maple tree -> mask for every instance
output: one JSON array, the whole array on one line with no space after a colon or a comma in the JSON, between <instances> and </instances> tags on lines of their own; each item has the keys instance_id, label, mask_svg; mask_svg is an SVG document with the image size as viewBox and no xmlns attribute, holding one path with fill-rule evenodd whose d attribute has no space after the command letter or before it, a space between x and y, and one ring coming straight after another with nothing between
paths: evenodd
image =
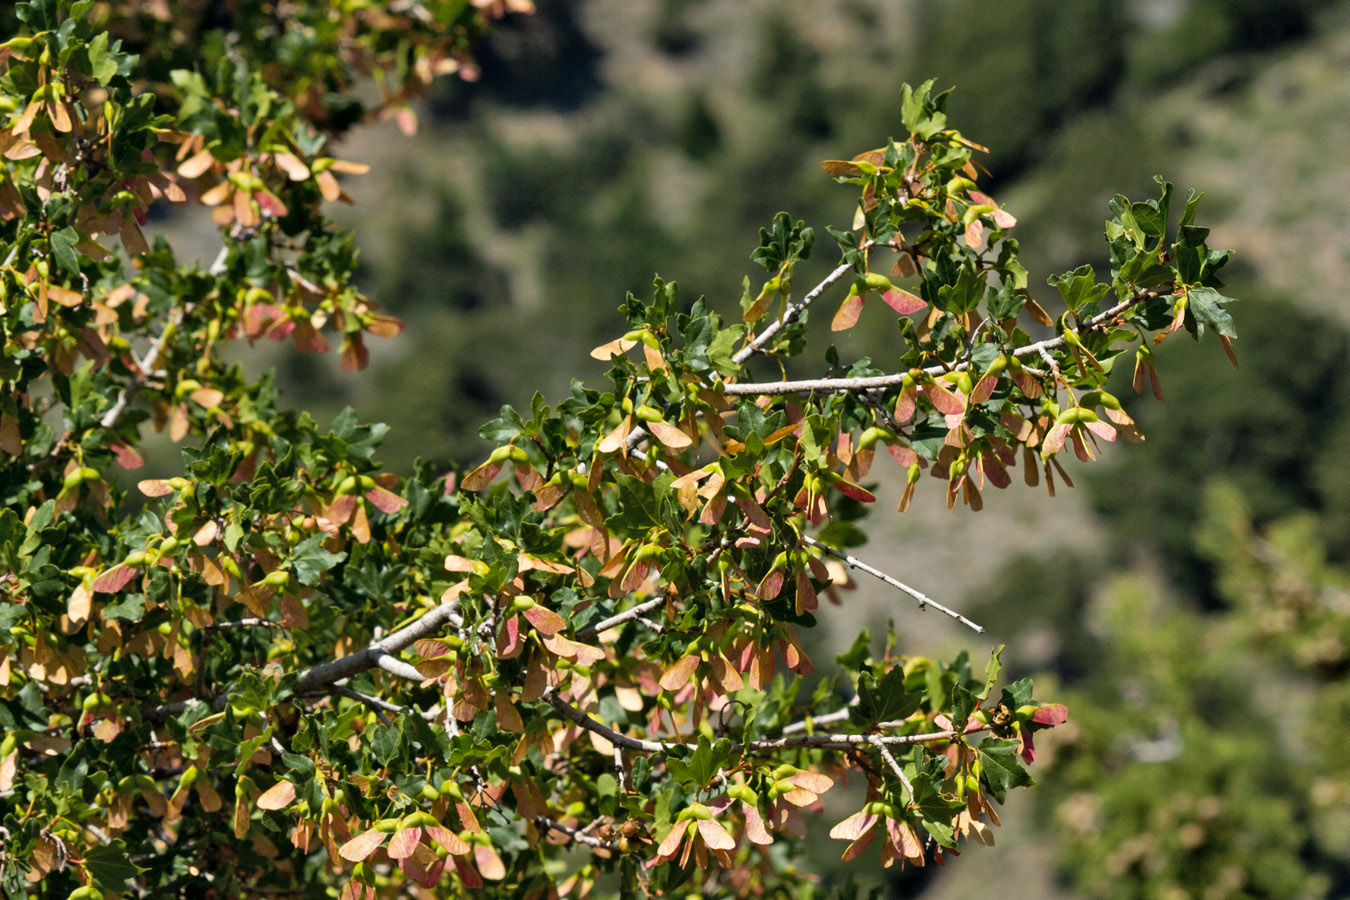
<instances>
[{"instance_id":1,"label":"maple tree","mask_svg":"<svg viewBox=\"0 0 1350 900\"><path fill-rule=\"evenodd\" d=\"M751 894L800 888L810 880L790 865L808 813L849 773L867 787L863 805L831 826L850 860L877 843L885 866L939 863L965 839L987 842L1007 791L1030 784L1035 732L1065 721L1065 707L1036 701L1028 679L999 687L1000 660L939 662L860 639L808 696L800 676L815 671L801 637L855 570L868 573L979 631L979 626L849 552L876 451L904 467L906 507L926 470L944 485L948 502L979 509L990 487L1069 480L1058 456L1094 459L1100 442L1140 436L1104 380L1121 355L1134 356L1135 388L1160 390L1149 344L1179 329L1235 338L1217 274L1230 254L1209 249L1190 194L1172 230L1172 185L1149 201L1111 200L1107 282L1088 265L1051 279L1065 310L1054 318L1032 297L1007 212L977 187L976 145L951 128L931 83L901 91L904 138L822 168L860 195L850 229L830 229L842 261L805 290L794 275L815 246L814 230L782 213L763 231L752 258L767 271L730 316L658 279L650 296L623 302L628 332L596 350L609 385L503 413L481 431L498 448L461 476L423 464L406 477L382 470L376 454L385 429L342 414L327 428L279 406L272 375L249 379L232 348L268 338L310 353L337 345L344 370L367 365L367 337L394 337L402 327L354 287L355 241L324 213L362 167L332 155L334 142L357 121L384 114L414 128L411 101L440 74L474 75L470 49L491 18L523 1L229 5L213 19L188 2L37 2L17 7L25 32L1 45L5 181L0 182L0 492L0 642L0 884L9 896L314 895L585 895L593 890ZM807 309L830 301L834 331L888 318L898 327L891 367L826 352L827 375L806 381L754 376L805 350ZM209 267L183 262L144 226L155 203L207 207L222 244ZM182 448L178 475L136 479L146 436L159 431Z\"/></svg>"}]
</instances>

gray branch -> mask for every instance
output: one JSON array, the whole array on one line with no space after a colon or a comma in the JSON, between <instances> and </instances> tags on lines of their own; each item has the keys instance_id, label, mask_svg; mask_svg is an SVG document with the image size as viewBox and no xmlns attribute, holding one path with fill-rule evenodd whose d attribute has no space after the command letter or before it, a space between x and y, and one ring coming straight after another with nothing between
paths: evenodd
<instances>
[{"instance_id":1,"label":"gray branch","mask_svg":"<svg viewBox=\"0 0 1350 900\"><path fill-rule=\"evenodd\" d=\"M906 372L886 375L845 378L827 378L790 381L734 383L723 385L722 392L730 396L764 396L814 392L859 392L897 387L903 383ZM1101 327L1128 309L1148 299L1159 295L1157 291L1141 291L1130 298L1091 318L1076 330L1078 335L1085 335ZM1065 345L1066 339L1060 336L1033 343L1014 349L1010 355L1017 357L1046 354ZM968 368L970 362L961 362L950 368L942 365L934 365L921 370L926 374L935 376Z\"/></svg>"},{"instance_id":2,"label":"gray branch","mask_svg":"<svg viewBox=\"0 0 1350 900\"><path fill-rule=\"evenodd\" d=\"M983 633L986 629L961 614L951 609L884 572L843 551L838 550L807 535L805 542L843 561L852 568L865 572L902 591L917 600L921 610L929 606L951 617L977 632Z\"/></svg>"}]
</instances>

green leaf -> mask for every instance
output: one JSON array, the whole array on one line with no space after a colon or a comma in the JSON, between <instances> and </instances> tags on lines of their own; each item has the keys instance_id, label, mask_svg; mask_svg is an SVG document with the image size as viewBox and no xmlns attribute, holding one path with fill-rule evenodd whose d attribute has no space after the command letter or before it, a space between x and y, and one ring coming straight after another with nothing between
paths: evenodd
<instances>
[{"instance_id":1,"label":"green leaf","mask_svg":"<svg viewBox=\"0 0 1350 900\"><path fill-rule=\"evenodd\" d=\"M692 752L687 760L681 760L672 755L667 761L667 766L671 774L676 780L702 788L709 784L719 771L729 763L731 754L731 741L727 738L720 738L713 744L706 735L700 735L698 746Z\"/></svg>"},{"instance_id":2,"label":"green leaf","mask_svg":"<svg viewBox=\"0 0 1350 900\"><path fill-rule=\"evenodd\" d=\"M89 43L86 50L90 65L90 74L100 85L107 86L112 79L118 74L118 62L109 52L109 37L107 31L100 31Z\"/></svg>"},{"instance_id":3,"label":"green leaf","mask_svg":"<svg viewBox=\"0 0 1350 900\"><path fill-rule=\"evenodd\" d=\"M1223 307L1235 300L1227 297L1208 287L1193 286L1188 289L1188 309L1193 316L1197 325L1195 335L1197 339L1203 335L1205 326L1211 328L1221 336L1232 339L1238 337L1231 316Z\"/></svg>"},{"instance_id":4,"label":"green leaf","mask_svg":"<svg viewBox=\"0 0 1350 900\"><path fill-rule=\"evenodd\" d=\"M109 890L121 890L127 880L135 877L148 870L134 864L128 856L125 843L120 839L101 845L95 846L84 851L83 856L84 867L102 889Z\"/></svg>"},{"instance_id":5,"label":"green leaf","mask_svg":"<svg viewBox=\"0 0 1350 900\"><path fill-rule=\"evenodd\" d=\"M50 234L50 245L53 256L63 269L69 273L78 276L80 272L78 257L75 247L81 238L78 233L71 225Z\"/></svg>"},{"instance_id":6,"label":"green leaf","mask_svg":"<svg viewBox=\"0 0 1350 900\"><path fill-rule=\"evenodd\" d=\"M858 682L859 703L850 708L850 720L854 725L864 726L886 721L896 721L906 718L917 710L923 696L921 692L909 692L904 687L905 675L901 668L897 667L887 672L879 682L870 672L862 672Z\"/></svg>"},{"instance_id":7,"label":"green leaf","mask_svg":"<svg viewBox=\"0 0 1350 900\"><path fill-rule=\"evenodd\" d=\"M1007 789L1032 785L1033 780L1021 763L1018 753L1018 744L1015 740L995 739L985 739L977 750L982 767L984 779L988 784L994 797L1001 803L1005 800Z\"/></svg>"},{"instance_id":8,"label":"green leaf","mask_svg":"<svg viewBox=\"0 0 1350 900\"><path fill-rule=\"evenodd\" d=\"M1057 288L1067 308L1074 311L1087 304L1094 303L1106 294L1110 289L1109 285L1097 283L1095 273L1091 265L1085 264L1070 272L1052 276L1048 280L1048 284Z\"/></svg>"},{"instance_id":9,"label":"green leaf","mask_svg":"<svg viewBox=\"0 0 1350 900\"><path fill-rule=\"evenodd\" d=\"M321 575L334 567L346 557L346 552L333 553L323 549L322 545L327 536L323 532L312 536L296 546L292 560L292 566L301 585L312 586L317 584Z\"/></svg>"},{"instance_id":10,"label":"green leaf","mask_svg":"<svg viewBox=\"0 0 1350 900\"><path fill-rule=\"evenodd\" d=\"M952 720L954 728L958 733L963 731L972 713L978 704L976 696L963 685L957 684L952 691Z\"/></svg>"},{"instance_id":11,"label":"green leaf","mask_svg":"<svg viewBox=\"0 0 1350 900\"><path fill-rule=\"evenodd\" d=\"M981 700L987 699L993 686L1000 674L1002 666L1001 655L1005 646L1001 644L994 649L986 668L986 679L984 688L976 696Z\"/></svg>"}]
</instances>

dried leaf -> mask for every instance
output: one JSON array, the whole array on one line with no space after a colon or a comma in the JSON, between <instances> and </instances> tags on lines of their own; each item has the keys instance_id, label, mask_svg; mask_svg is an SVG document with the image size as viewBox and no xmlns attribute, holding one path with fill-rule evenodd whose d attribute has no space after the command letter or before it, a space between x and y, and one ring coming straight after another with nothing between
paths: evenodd
<instances>
[{"instance_id":1,"label":"dried leaf","mask_svg":"<svg viewBox=\"0 0 1350 900\"><path fill-rule=\"evenodd\" d=\"M283 780L278 782L257 798L256 805L262 810L274 810L283 809L290 805L296 799L296 792L295 785L289 781Z\"/></svg>"},{"instance_id":2,"label":"dried leaf","mask_svg":"<svg viewBox=\"0 0 1350 900\"><path fill-rule=\"evenodd\" d=\"M372 829L353 838L342 845L339 849L339 854L342 858L352 862L362 862L382 844L385 834Z\"/></svg>"},{"instance_id":3,"label":"dried leaf","mask_svg":"<svg viewBox=\"0 0 1350 900\"><path fill-rule=\"evenodd\" d=\"M679 429L662 421L646 423L646 427L663 445L672 450L683 450L692 444L692 440L689 436Z\"/></svg>"}]
</instances>

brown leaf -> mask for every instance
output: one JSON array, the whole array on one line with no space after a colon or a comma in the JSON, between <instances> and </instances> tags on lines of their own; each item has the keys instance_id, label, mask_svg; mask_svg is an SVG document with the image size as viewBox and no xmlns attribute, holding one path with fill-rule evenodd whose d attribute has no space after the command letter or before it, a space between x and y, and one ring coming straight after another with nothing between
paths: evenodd
<instances>
[{"instance_id":1,"label":"brown leaf","mask_svg":"<svg viewBox=\"0 0 1350 900\"><path fill-rule=\"evenodd\" d=\"M502 467L501 462L485 462L466 475L461 485L462 489L468 491L478 491L487 487L500 471Z\"/></svg>"},{"instance_id":2,"label":"brown leaf","mask_svg":"<svg viewBox=\"0 0 1350 900\"><path fill-rule=\"evenodd\" d=\"M287 176L291 181L306 181L310 176L310 171L308 166L296 156L288 152L273 154L273 159L276 164Z\"/></svg>"},{"instance_id":3,"label":"brown leaf","mask_svg":"<svg viewBox=\"0 0 1350 900\"><path fill-rule=\"evenodd\" d=\"M596 448L599 453L613 453L625 447L628 435L632 427L632 416L627 414L619 424L600 441Z\"/></svg>"},{"instance_id":4,"label":"brown leaf","mask_svg":"<svg viewBox=\"0 0 1350 900\"><path fill-rule=\"evenodd\" d=\"M475 863L480 874L486 879L496 881L502 880L507 874L503 863L495 849L488 845L476 844L473 849Z\"/></svg>"},{"instance_id":5,"label":"brown leaf","mask_svg":"<svg viewBox=\"0 0 1350 900\"><path fill-rule=\"evenodd\" d=\"M688 447L692 444L692 439L680 429L661 421L647 423L646 428L656 436L659 441L669 449L678 451Z\"/></svg>"},{"instance_id":6,"label":"brown leaf","mask_svg":"<svg viewBox=\"0 0 1350 900\"><path fill-rule=\"evenodd\" d=\"M876 498L871 492L860 486L844 479L841 479L834 485L839 491L854 500L863 503L870 503L875 502Z\"/></svg>"},{"instance_id":7,"label":"brown leaf","mask_svg":"<svg viewBox=\"0 0 1350 900\"><path fill-rule=\"evenodd\" d=\"M5 414L0 414L0 449L11 455L16 457L21 455L23 451L22 439L20 427L16 418Z\"/></svg>"},{"instance_id":8,"label":"brown leaf","mask_svg":"<svg viewBox=\"0 0 1350 900\"><path fill-rule=\"evenodd\" d=\"M497 716L498 725L505 730L517 734L524 734L524 728L523 721L518 710L505 694L499 692L494 695L494 705Z\"/></svg>"},{"instance_id":9,"label":"brown leaf","mask_svg":"<svg viewBox=\"0 0 1350 900\"><path fill-rule=\"evenodd\" d=\"M747 838L753 843L761 845L768 845L773 843L773 838L766 826L757 808L750 804L742 802L741 807L745 820L746 826L745 830Z\"/></svg>"},{"instance_id":10,"label":"brown leaf","mask_svg":"<svg viewBox=\"0 0 1350 900\"><path fill-rule=\"evenodd\" d=\"M833 826L829 833L829 837L840 840L854 841L870 830L876 821L877 816L860 811Z\"/></svg>"},{"instance_id":11,"label":"brown leaf","mask_svg":"<svg viewBox=\"0 0 1350 900\"><path fill-rule=\"evenodd\" d=\"M616 339L591 350L590 357L607 363L613 355L621 355L637 345L639 341L631 339Z\"/></svg>"},{"instance_id":12,"label":"brown leaf","mask_svg":"<svg viewBox=\"0 0 1350 900\"><path fill-rule=\"evenodd\" d=\"M840 160L825 160L820 163L820 168L832 177L854 177L862 174L862 170L854 163L850 161Z\"/></svg>"},{"instance_id":13,"label":"brown leaf","mask_svg":"<svg viewBox=\"0 0 1350 900\"><path fill-rule=\"evenodd\" d=\"M946 415L962 415L965 410L965 401L940 383L933 382L923 386L925 395L937 410Z\"/></svg>"},{"instance_id":14,"label":"brown leaf","mask_svg":"<svg viewBox=\"0 0 1350 900\"><path fill-rule=\"evenodd\" d=\"M186 178L195 179L211 169L215 162L213 154L208 150L202 150L181 163L178 168L178 173Z\"/></svg>"}]
</instances>

